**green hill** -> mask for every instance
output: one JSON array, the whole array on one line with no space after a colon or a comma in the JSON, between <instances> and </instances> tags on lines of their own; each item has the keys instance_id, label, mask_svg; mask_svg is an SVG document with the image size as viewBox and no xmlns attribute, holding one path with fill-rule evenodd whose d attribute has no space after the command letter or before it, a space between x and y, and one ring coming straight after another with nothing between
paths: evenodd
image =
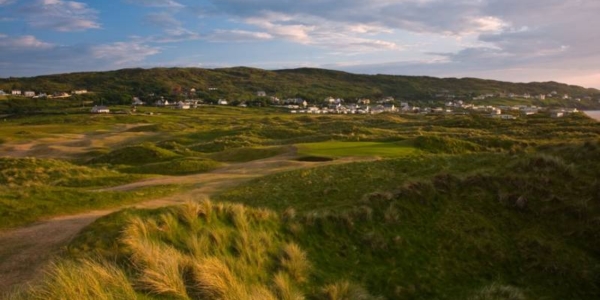
<instances>
[{"instance_id":1,"label":"green hill","mask_svg":"<svg viewBox=\"0 0 600 300\"><path fill-rule=\"evenodd\" d=\"M376 98L386 96L409 100L425 100L438 99L436 95L452 95L468 99L472 96L486 93L547 94L555 90L559 95L568 94L574 97L593 97L586 105L598 104L599 90L553 82L515 83L469 78L446 78L382 75L361 75L329 70L308 68L272 71L243 67L217 69L181 68L128 69L112 71L62 74L24 78L8 78L0 79L0 90L8 91L16 89L50 93L80 89L86 89L108 101L129 101L133 95L149 101L152 95L174 97L195 88L197 97L212 101L221 98L244 100L255 99L257 91L265 91L269 96L274 95L281 98L300 97L310 100L320 100L330 96L351 99L362 97Z\"/></svg>"}]
</instances>

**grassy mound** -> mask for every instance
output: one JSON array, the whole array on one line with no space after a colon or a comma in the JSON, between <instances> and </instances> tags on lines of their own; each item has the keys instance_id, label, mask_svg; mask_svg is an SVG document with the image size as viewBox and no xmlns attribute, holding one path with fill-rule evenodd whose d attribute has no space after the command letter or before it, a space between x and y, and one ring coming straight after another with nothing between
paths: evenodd
<instances>
[{"instance_id":1,"label":"grassy mound","mask_svg":"<svg viewBox=\"0 0 600 300\"><path fill-rule=\"evenodd\" d=\"M90 243L97 243L98 235L94 237L84 232L70 249L73 259L63 261L52 267L40 285L13 297L13 299L60 299L76 297L100 299L218 299L242 300L247 299L304 299L309 296L320 299L375 299L364 289L347 281L337 281L320 286L311 279L318 266L312 264L305 251L289 238L284 231L285 221L275 213L262 209L249 209L241 205L219 204L204 201L151 212L134 212L128 211L101 219L88 230L95 230L109 241L104 251L91 256L87 250ZM126 218L121 228L116 228L113 222ZM143 219L135 214L145 215Z\"/></svg>"},{"instance_id":2,"label":"grassy mound","mask_svg":"<svg viewBox=\"0 0 600 300\"><path fill-rule=\"evenodd\" d=\"M126 173L145 174L176 175L184 175L208 172L219 168L222 164L216 161L210 159L196 158L181 158L164 162L145 164L145 165L125 167L119 170Z\"/></svg>"},{"instance_id":3,"label":"grassy mound","mask_svg":"<svg viewBox=\"0 0 600 300\"><path fill-rule=\"evenodd\" d=\"M133 165L137 165L158 162L172 159L178 156L177 154L171 151L161 148L149 143L139 145L126 147L112 151L106 154L91 160L90 163L103 163L114 164Z\"/></svg>"},{"instance_id":4,"label":"grassy mound","mask_svg":"<svg viewBox=\"0 0 600 300\"><path fill-rule=\"evenodd\" d=\"M393 299L594 299L600 292L600 253L600 237L595 230L600 214L600 203L593 201L599 197L600 160L595 159L600 148L593 143L585 143L543 153L518 157L502 154L410 158L321 168L279 174L253 181L223 194L218 198L285 211L287 206L297 211L293 230L295 239L307 252L314 264L328 267L314 276L319 283L344 278L363 283L368 290ZM592 159L584 161L576 158L573 153L583 153Z\"/></svg>"},{"instance_id":5,"label":"grassy mound","mask_svg":"<svg viewBox=\"0 0 600 300\"><path fill-rule=\"evenodd\" d=\"M334 159L330 157L314 156L302 156L296 159L297 161L308 162L320 162L333 161Z\"/></svg>"},{"instance_id":6,"label":"grassy mound","mask_svg":"<svg viewBox=\"0 0 600 300\"><path fill-rule=\"evenodd\" d=\"M414 139L414 146L422 150L432 153L459 154L471 152L483 151L482 147L474 143L462 140L447 137L437 136L420 136Z\"/></svg>"},{"instance_id":7,"label":"grassy mound","mask_svg":"<svg viewBox=\"0 0 600 300\"><path fill-rule=\"evenodd\" d=\"M246 162L261 159L272 157L286 152L287 147L267 147L265 148L239 148L229 149L219 152L211 154L209 157L217 161L226 162Z\"/></svg>"},{"instance_id":8,"label":"grassy mound","mask_svg":"<svg viewBox=\"0 0 600 300\"><path fill-rule=\"evenodd\" d=\"M115 182L121 182L134 179L123 174L106 169L78 166L65 161L50 159L22 158L0 158L0 185L15 186L34 186L45 185L60 186L83 187L104 186L109 185Z\"/></svg>"},{"instance_id":9,"label":"grassy mound","mask_svg":"<svg viewBox=\"0 0 600 300\"><path fill-rule=\"evenodd\" d=\"M393 143L371 142L349 142L329 141L328 142L301 144L297 144L298 150L300 155L311 156L341 157L350 156L370 156L393 157L400 157L410 155L416 153L416 149L407 143Z\"/></svg>"}]
</instances>

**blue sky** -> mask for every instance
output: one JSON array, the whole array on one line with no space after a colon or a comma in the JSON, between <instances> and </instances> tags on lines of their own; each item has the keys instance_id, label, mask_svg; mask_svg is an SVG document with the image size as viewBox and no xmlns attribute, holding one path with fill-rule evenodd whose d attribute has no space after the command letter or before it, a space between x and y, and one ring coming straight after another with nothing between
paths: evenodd
<instances>
[{"instance_id":1,"label":"blue sky","mask_svg":"<svg viewBox=\"0 0 600 300\"><path fill-rule=\"evenodd\" d=\"M441 77L475 77L523 82L552 80L592 87L600 88L600 14L600 1L594 0L339 0L105 0L101 1L25 0L0 0L0 77L37 75L81 71L93 71L137 67L201 67L206 68L246 66L270 69L316 67L371 74L427 75Z\"/></svg>"}]
</instances>

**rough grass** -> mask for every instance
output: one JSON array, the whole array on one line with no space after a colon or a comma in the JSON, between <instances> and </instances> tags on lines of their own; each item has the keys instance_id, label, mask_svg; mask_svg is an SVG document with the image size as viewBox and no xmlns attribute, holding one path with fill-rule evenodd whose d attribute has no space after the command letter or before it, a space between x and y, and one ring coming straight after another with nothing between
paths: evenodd
<instances>
[{"instance_id":1,"label":"rough grass","mask_svg":"<svg viewBox=\"0 0 600 300\"><path fill-rule=\"evenodd\" d=\"M136 191L122 192L100 192L93 189L126 183L145 178L145 176L124 174L107 168L80 166L64 161L49 159L23 158L0 158L0 228L17 226L52 216L80 212L93 209L108 208L165 196L182 190L182 187L168 186L161 186L141 189Z\"/></svg>"},{"instance_id":2,"label":"rough grass","mask_svg":"<svg viewBox=\"0 0 600 300\"><path fill-rule=\"evenodd\" d=\"M415 154L417 153L416 149L407 143L396 143L366 142L346 142L330 141L329 142L302 144L297 145L299 155L306 156L340 157L353 156L369 156L392 157L400 157Z\"/></svg>"},{"instance_id":3,"label":"rough grass","mask_svg":"<svg viewBox=\"0 0 600 300\"><path fill-rule=\"evenodd\" d=\"M525 155L495 154L414 157L289 172L253 181L226 194L236 196L237 202L249 203L254 207L205 201L156 211L126 211L127 218L108 217L98 221L69 248L72 257L86 258L92 251L115 262L114 266L123 270L136 293L162 299L174 298L275 299L379 299L378 294L388 299L593 299L600 293L597 278L600 273L599 240L597 232L600 205L592 200L598 196L599 160L579 161L561 147L542 154ZM570 150L584 151L594 158L599 148L590 143L570 146ZM330 189L333 184L343 191L358 184L358 189L338 194ZM273 211L258 207L271 207Z\"/></svg>"},{"instance_id":4,"label":"rough grass","mask_svg":"<svg viewBox=\"0 0 600 300\"><path fill-rule=\"evenodd\" d=\"M164 161L167 160L172 159L178 156L177 154L171 151L161 148L149 143L134 146L130 146L115 150L91 160L90 163L103 163L119 165L138 165Z\"/></svg>"},{"instance_id":5,"label":"rough grass","mask_svg":"<svg viewBox=\"0 0 600 300\"><path fill-rule=\"evenodd\" d=\"M0 228L14 227L59 215L71 214L98 209L106 209L163 197L183 191L185 187L168 185L143 188L133 191L122 192L83 190L78 188L56 187L49 186L9 187L0 187Z\"/></svg>"},{"instance_id":6,"label":"rough grass","mask_svg":"<svg viewBox=\"0 0 600 300\"><path fill-rule=\"evenodd\" d=\"M288 148L284 147L267 147L265 148L239 148L229 149L209 155L209 157L217 161L224 162L244 162L267 158L275 156L286 152Z\"/></svg>"},{"instance_id":7,"label":"rough grass","mask_svg":"<svg viewBox=\"0 0 600 300\"><path fill-rule=\"evenodd\" d=\"M420 136L414 139L414 143L415 147L422 150L433 153L454 154L459 154L471 152L475 152L483 150L483 148L476 144L469 142L452 138L439 136Z\"/></svg>"},{"instance_id":8,"label":"rough grass","mask_svg":"<svg viewBox=\"0 0 600 300\"><path fill-rule=\"evenodd\" d=\"M367 289L392 299L528 299L546 298L593 299L600 291L596 280L600 270L600 258L596 249L600 244L595 228L600 211L600 205L590 199L597 199L600 160L596 159L599 148L593 142L548 149L548 153L514 156L503 154L436 156L327 167L279 174L256 180L221 195L220 199L270 207L281 211L288 223L287 230L311 259L312 264L326 269L314 274L318 282L338 282L340 278L366 283ZM344 283L324 294L331 298L339 297L346 288ZM583 153L590 159L581 161L574 153ZM508 283L500 285L496 281Z\"/></svg>"},{"instance_id":9,"label":"rough grass","mask_svg":"<svg viewBox=\"0 0 600 300\"><path fill-rule=\"evenodd\" d=\"M98 220L89 230L100 230L104 235L93 237L107 240L93 252L83 251L92 240L80 236L70 248L71 257L50 268L47 276L39 284L22 293L18 299L36 298L40 295L61 299L68 298L80 292L88 298L109 299L134 299L139 296L150 297L154 299L224 299L228 300L261 299L304 299L312 293L311 269L308 256L299 246L287 240L280 217L271 211L260 209L252 209L236 204L212 203L206 200L160 210L136 212L130 210ZM120 220L119 225L115 227L115 220ZM315 288L317 294L321 289ZM79 276L86 280L78 280Z\"/></svg>"},{"instance_id":10,"label":"rough grass","mask_svg":"<svg viewBox=\"0 0 600 300\"><path fill-rule=\"evenodd\" d=\"M133 166L121 168L119 170L124 173L145 174L175 175L184 175L209 172L222 166L222 164L214 160L202 158L179 158L181 159L176 159L165 162L151 163L137 166Z\"/></svg>"}]
</instances>

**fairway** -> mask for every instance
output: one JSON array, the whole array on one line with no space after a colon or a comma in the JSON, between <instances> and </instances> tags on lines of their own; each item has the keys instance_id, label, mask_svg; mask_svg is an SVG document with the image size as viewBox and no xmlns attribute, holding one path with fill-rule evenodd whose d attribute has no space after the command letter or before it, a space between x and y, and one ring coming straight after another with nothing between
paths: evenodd
<instances>
[{"instance_id":1,"label":"fairway","mask_svg":"<svg viewBox=\"0 0 600 300\"><path fill-rule=\"evenodd\" d=\"M352 142L330 141L329 142L298 144L298 154L306 156L346 157L349 156L369 156L392 157L400 157L418 153L417 149L405 142Z\"/></svg>"}]
</instances>

